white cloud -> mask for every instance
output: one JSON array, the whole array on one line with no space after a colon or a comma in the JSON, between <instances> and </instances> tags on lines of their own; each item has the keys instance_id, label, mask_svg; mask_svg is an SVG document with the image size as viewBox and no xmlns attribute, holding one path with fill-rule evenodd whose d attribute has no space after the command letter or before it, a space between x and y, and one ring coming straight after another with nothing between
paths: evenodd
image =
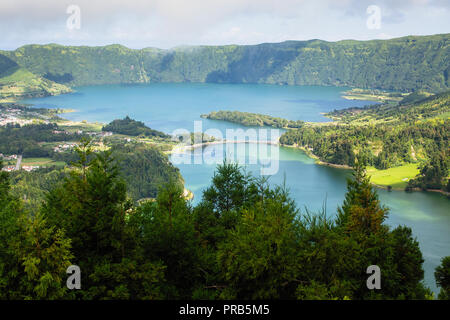
<instances>
[{"instance_id":1,"label":"white cloud","mask_svg":"<svg viewBox=\"0 0 450 320\"><path fill-rule=\"evenodd\" d=\"M98 45L112 43L120 43L133 47L170 47L181 45L236 43L240 44L283 41L287 39L303 39L319 38L327 40L379 38L379 34L386 35L429 34L450 32L450 8L448 0L319 0L312 1L302 0L131 0L124 1L120 0L97 1L86 0L0 0L0 31L4 36L0 41L0 48L11 48L27 43L41 43L56 42L66 44L77 44ZM382 30L366 30L366 7L375 3L382 8ZM66 7L71 4L77 4L81 9L81 29L70 32L66 29Z\"/></svg>"}]
</instances>

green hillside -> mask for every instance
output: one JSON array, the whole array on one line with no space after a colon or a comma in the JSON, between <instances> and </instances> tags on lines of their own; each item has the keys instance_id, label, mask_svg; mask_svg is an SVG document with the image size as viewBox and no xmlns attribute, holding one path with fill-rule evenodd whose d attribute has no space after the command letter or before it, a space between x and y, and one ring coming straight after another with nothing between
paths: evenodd
<instances>
[{"instance_id":1,"label":"green hillside","mask_svg":"<svg viewBox=\"0 0 450 320\"><path fill-rule=\"evenodd\" d=\"M312 123L307 123L301 128L287 131L280 138L280 143L301 147L318 157L321 161L332 164L354 166L357 157L364 158L368 165L373 166L370 173L374 178L374 183L382 185L387 184L396 187L418 187L424 189L440 189L450 191L450 183L448 179L450 164L448 155L450 151L449 138L450 116L450 90L416 101L412 98L406 99L397 104L388 103L364 108L352 108L332 112L328 116L333 117L336 122L319 125ZM420 171L420 175L414 181L410 180Z\"/></svg>"},{"instance_id":2,"label":"green hillside","mask_svg":"<svg viewBox=\"0 0 450 320\"><path fill-rule=\"evenodd\" d=\"M0 99L21 97L42 96L53 95L70 92L70 88L64 85L52 81L36 75L26 69L8 62L0 56L0 67L5 68L0 71Z\"/></svg>"},{"instance_id":3,"label":"green hillside","mask_svg":"<svg viewBox=\"0 0 450 320\"><path fill-rule=\"evenodd\" d=\"M300 128L304 122L299 120L295 121L266 115L253 113L236 111L218 111L207 114L200 115L203 118L214 120L221 120L230 122L237 123L247 126L269 126L277 128Z\"/></svg>"},{"instance_id":4,"label":"green hillside","mask_svg":"<svg viewBox=\"0 0 450 320\"><path fill-rule=\"evenodd\" d=\"M439 92L449 88L449 78L450 34L428 36L412 36L388 40L326 42L321 40L299 41L292 41L245 46L239 45L183 47L167 50L151 48L136 50L117 45L99 47L48 45L27 45L12 51L0 52L19 65L42 77L69 85L81 85L113 83L182 82L247 83L259 83L301 85L330 85L405 91L421 90Z\"/></svg>"},{"instance_id":5,"label":"green hillside","mask_svg":"<svg viewBox=\"0 0 450 320\"><path fill-rule=\"evenodd\" d=\"M123 119L118 119L114 120L107 125L102 128L102 131L111 131L115 133L127 135L132 136L155 137L166 138L168 137L165 133L152 129L148 127L142 122L134 120L127 116Z\"/></svg>"}]
</instances>

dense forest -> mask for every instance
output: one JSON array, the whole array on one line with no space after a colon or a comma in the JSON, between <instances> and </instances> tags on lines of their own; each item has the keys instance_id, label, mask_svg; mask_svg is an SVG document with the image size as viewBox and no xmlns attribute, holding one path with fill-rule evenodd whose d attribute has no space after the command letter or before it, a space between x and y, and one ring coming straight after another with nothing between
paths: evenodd
<instances>
[{"instance_id":1,"label":"dense forest","mask_svg":"<svg viewBox=\"0 0 450 320\"><path fill-rule=\"evenodd\" d=\"M183 186L184 182L178 168L174 167L169 161L168 157L155 147L140 143L113 143L110 149L116 160L117 165L120 169L120 176L127 184L127 196L134 202L144 199L152 198L156 197L159 186L165 182L170 181L178 186ZM29 172L22 170L11 172L10 179L12 182L12 188L11 193L15 196L22 198L26 208L34 212L39 205L45 198L46 194L59 183L69 176L70 170L67 166L63 167L50 166ZM75 151L60 153L54 153L53 159L57 161L62 161L69 165L79 160L79 154ZM82 138L82 141L90 141L86 138ZM94 157L91 153L88 158Z\"/></svg>"},{"instance_id":2,"label":"dense forest","mask_svg":"<svg viewBox=\"0 0 450 320\"><path fill-rule=\"evenodd\" d=\"M327 114L334 122L318 124L238 111L218 111L202 116L209 119L224 120L250 126L269 126L288 129L280 138L280 144L300 147L324 162L352 167L353 175L348 181L344 202L333 212L300 210L284 185L272 186L265 177L254 177L237 164L225 162L217 166L210 183L196 205L188 200L180 172L163 152L174 145L169 136L128 117L112 121L101 129L116 134L108 138L100 132L82 133L74 128L67 131L54 122L55 113L45 115L47 124L7 125L0 127L0 153L22 155L26 158L47 158L63 165L42 167L34 171L2 171L4 163L0 157L0 300L87 300L110 299L150 300L171 299L316 299L320 300L433 299L433 293L424 284L423 256L412 230L406 226L390 227L385 223L390 210L381 203L367 173L367 166L385 169L412 163L419 165L419 175L408 182L407 189L437 189L450 192L450 148L448 139L450 108L449 74L450 36L443 34L430 36L412 36L388 40L330 42L317 40L247 45L181 47L168 50L149 48L137 50L118 45L100 47L48 45L27 45L12 51L0 51L0 99L65 93L78 85L171 82L260 83L287 85L321 85L359 87L386 93L391 99L376 105L334 111ZM439 299L450 299L450 255L435 270L436 285L440 288ZM82 278L80 291L66 288L67 269L71 265L80 266ZM382 289L370 290L367 286L367 266L378 265L382 273ZM191 142L215 140L202 133L189 133ZM71 142L70 148L60 149L57 144Z\"/></svg>"},{"instance_id":3,"label":"dense forest","mask_svg":"<svg viewBox=\"0 0 450 320\"><path fill-rule=\"evenodd\" d=\"M0 299L261 299L428 299L433 296L423 283L423 256L410 228L401 226L391 230L385 223L389 211L381 204L366 175L362 162L358 162L348 185L346 197L335 218L328 217L327 212L317 213L299 211L284 186L270 187L265 178L256 178L247 174L236 164L226 163L219 165L199 204L193 208L183 196L182 186L168 181L161 185L156 200L135 204L127 197L127 185L121 177L120 170L111 150L93 153L89 141L85 141L76 149L79 158L65 178L50 190L35 214L29 214L22 200L11 193L9 173L0 171ZM440 299L448 298L450 273L448 257L436 270L436 281L441 288ZM66 268L72 264L79 265L82 276L82 290L68 290L66 286ZM371 265L378 265L382 271L383 286L380 290L368 290L366 268Z\"/></svg>"},{"instance_id":4,"label":"dense forest","mask_svg":"<svg viewBox=\"0 0 450 320\"><path fill-rule=\"evenodd\" d=\"M277 117L253 113L236 111L216 111L218 112L213 112L200 116L203 118L214 120L222 120L241 124L247 126L269 126L277 128L299 128L303 125L303 121L297 120L298 121L289 120Z\"/></svg>"},{"instance_id":5,"label":"dense forest","mask_svg":"<svg viewBox=\"0 0 450 320\"><path fill-rule=\"evenodd\" d=\"M411 36L387 40L356 41L350 40L331 42L318 40L298 41L241 46L236 45L216 46L180 47L167 50L148 48L137 50L118 45L99 47L50 45L27 45L12 51L0 51L0 75L8 70L13 70L17 66L53 83L72 86L113 83L185 82L242 83L261 83L291 85L321 85L344 86L402 91L425 90L435 92L449 89L450 64L447 58L450 54L449 34L428 36Z\"/></svg>"},{"instance_id":6,"label":"dense forest","mask_svg":"<svg viewBox=\"0 0 450 320\"><path fill-rule=\"evenodd\" d=\"M4 98L27 97L31 97L52 95L71 92L72 90L68 87L60 83L55 82L43 76L39 76L34 74L25 68L21 67L14 61L0 54L0 99Z\"/></svg>"},{"instance_id":7,"label":"dense forest","mask_svg":"<svg viewBox=\"0 0 450 320\"><path fill-rule=\"evenodd\" d=\"M397 123L401 122L412 123L419 120L434 118L447 119L450 114L450 91L446 91L438 94L432 95L428 93L424 93L419 91L406 95L400 102L390 102L379 104L370 105L360 108L351 108L336 110L325 115L342 123L373 124L382 122Z\"/></svg>"},{"instance_id":8,"label":"dense forest","mask_svg":"<svg viewBox=\"0 0 450 320\"><path fill-rule=\"evenodd\" d=\"M0 153L7 155L16 154L16 155L20 154L26 157L52 157L54 154L52 147L41 143L46 142L51 142L78 141L86 135L75 133L54 133L57 131L61 131L56 123L49 123L47 124L32 124L21 126L18 124L7 124L6 126L0 127Z\"/></svg>"},{"instance_id":9,"label":"dense forest","mask_svg":"<svg viewBox=\"0 0 450 320\"><path fill-rule=\"evenodd\" d=\"M119 161L120 173L127 184L128 196L135 200L139 200L145 198L155 198L159 187L163 184L168 181L180 187L185 185L178 168L174 167L169 161L168 156L162 153L155 148L149 147L143 144L135 144L116 144L112 146L112 151L115 158Z\"/></svg>"},{"instance_id":10,"label":"dense forest","mask_svg":"<svg viewBox=\"0 0 450 320\"><path fill-rule=\"evenodd\" d=\"M355 108L336 111L329 114L337 122L327 125L308 124L298 129L288 131L281 136L280 143L288 145L296 145L304 148L315 155L322 161L334 164L354 166L356 156L363 157L368 164L380 169L386 169L408 163L419 163L421 167L421 175L414 181L410 181L408 189L418 187L424 189L440 189L448 191L450 187L448 180L448 171L450 167L449 158L450 149L448 131L450 124L448 117L450 113L450 91L429 97L422 97L410 98L397 104L390 103L362 108Z\"/></svg>"},{"instance_id":11,"label":"dense forest","mask_svg":"<svg viewBox=\"0 0 450 320\"><path fill-rule=\"evenodd\" d=\"M102 131L110 131L116 133L132 136L159 137L165 138L168 137L165 133L152 129L146 126L143 122L137 121L126 116L124 119L118 119L114 120L110 123L102 128Z\"/></svg>"}]
</instances>

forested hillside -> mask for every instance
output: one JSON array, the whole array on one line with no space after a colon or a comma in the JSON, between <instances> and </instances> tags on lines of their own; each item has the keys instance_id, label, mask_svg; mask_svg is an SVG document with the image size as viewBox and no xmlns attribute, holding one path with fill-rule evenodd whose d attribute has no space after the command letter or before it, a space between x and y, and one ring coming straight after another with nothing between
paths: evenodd
<instances>
[{"instance_id":1,"label":"forested hillside","mask_svg":"<svg viewBox=\"0 0 450 320\"><path fill-rule=\"evenodd\" d=\"M428 97L406 98L398 104L389 103L362 108L354 108L335 111L329 114L337 122L325 125L308 124L298 129L290 130L281 136L280 143L288 145L296 145L304 148L325 162L333 164L354 166L357 155L364 158L367 163L378 169L385 169L399 166L410 163L418 163L421 173L415 181L410 181L409 187L415 187L435 189L450 190L450 183L448 179L449 161L450 91Z\"/></svg>"},{"instance_id":2,"label":"forested hillside","mask_svg":"<svg viewBox=\"0 0 450 320\"><path fill-rule=\"evenodd\" d=\"M214 120L220 120L232 122L241 124L247 126L269 126L277 128L300 128L304 122L299 120L295 121L271 116L253 113L236 111L218 111L216 112L212 112L208 114L201 115L202 119L203 118Z\"/></svg>"},{"instance_id":3,"label":"forested hillside","mask_svg":"<svg viewBox=\"0 0 450 320\"><path fill-rule=\"evenodd\" d=\"M78 141L83 135L75 133L61 134L53 133L59 130L59 126L54 123L49 123L47 124L32 124L21 126L18 124L9 124L0 128L0 153L5 154L21 154L26 157L47 157L53 155L53 150L51 146L42 145L46 142L57 142Z\"/></svg>"},{"instance_id":4,"label":"forested hillside","mask_svg":"<svg viewBox=\"0 0 450 320\"><path fill-rule=\"evenodd\" d=\"M449 72L450 38L449 34L428 36L413 36L387 40L326 42L321 40L299 41L292 41L245 46L238 45L185 47L163 50L152 48L133 50L120 45L113 45L102 47L73 47L57 45L27 45L12 51L4 51L0 53L37 75L64 84L73 85L83 85L113 83L184 82L262 83L298 85L324 85L347 86L404 91L425 90L436 92L449 88ZM0 75L2 66L0 61Z\"/></svg>"},{"instance_id":5,"label":"forested hillside","mask_svg":"<svg viewBox=\"0 0 450 320\"><path fill-rule=\"evenodd\" d=\"M25 68L18 66L17 63L3 55L0 54L0 99L22 97L31 97L53 95L71 92L70 88L62 84L55 82L50 79L33 74Z\"/></svg>"},{"instance_id":6,"label":"forested hillside","mask_svg":"<svg viewBox=\"0 0 450 320\"><path fill-rule=\"evenodd\" d=\"M169 137L162 132L152 129L146 126L143 122L134 120L127 116L123 119L117 119L106 125L102 129L102 131L113 131L111 132L132 136L158 137Z\"/></svg>"},{"instance_id":7,"label":"forested hillside","mask_svg":"<svg viewBox=\"0 0 450 320\"><path fill-rule=\"evenodd\" d=\"M60 299L69 300L132 299L259 299L431 299L433 293L423 285L423 256L410 228L402 225L392 229L384 223L390 211L381 204L366 175L363 166L356 166L353 178L348 180L348 191L335 219L327 218L326 212L314 214L298 210L288 191L282 186L270 187L265 179L249 176L238 165L225 163L217 168L210 185L204 192L200 203L194 207L184 198L182 187L168 182L161 186L156 200L133 205L127 196L127 185L121 178L120 169L110 151L98 153L90 157L90 143L82 143L77 150L79 158L65 179L50 189L35 215L23 207L23 201L12 194L9 173L0 171L0 300ZM82 289L70 291L66 286L66 269L74 263L82 270ZM370 290L367 286L367 267L376 263L383 271L383 284L380 290ZM436 270L436 278L441 289L440 299L448 297L448 257Z\"/></svg>"}]
</instances>

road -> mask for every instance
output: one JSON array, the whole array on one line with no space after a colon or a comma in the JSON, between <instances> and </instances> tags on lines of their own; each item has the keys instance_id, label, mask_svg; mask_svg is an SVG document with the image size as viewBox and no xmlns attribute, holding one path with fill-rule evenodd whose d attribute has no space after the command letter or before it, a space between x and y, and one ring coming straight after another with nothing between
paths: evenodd
<instances>
[{"instance_id":1,"label":"road","mask_svg":"<svg viewBox=\"0 0 450 320\"><path fill-rule=\"evenodd\" d=\"M20 170L21 163L22 159L22 155L19 155L17 159L15 170L17 171Z\"/></svg>"}]
</instances>

